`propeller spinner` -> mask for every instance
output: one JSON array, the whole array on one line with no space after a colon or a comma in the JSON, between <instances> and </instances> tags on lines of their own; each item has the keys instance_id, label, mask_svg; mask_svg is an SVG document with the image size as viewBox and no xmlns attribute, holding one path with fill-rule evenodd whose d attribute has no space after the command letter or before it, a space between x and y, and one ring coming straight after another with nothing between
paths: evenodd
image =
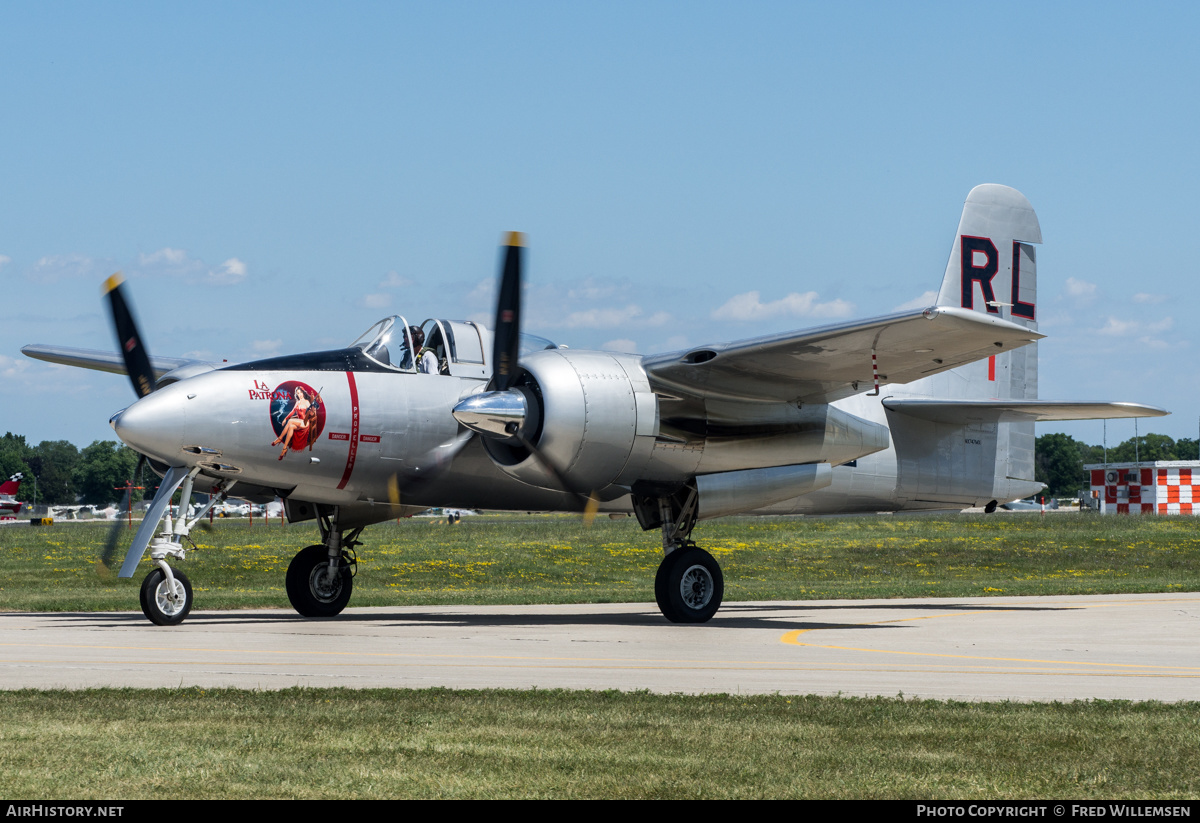
<instances>
[{"instance_id":1,"label":"propeller spinner","mask_svg":"<svg viewBox=\"0 0 1200 823\"><path fill-rule=\"evenodd\" d=\"M529 417L530 409L525 393L511 388L519 367L520 323L524 235L519 232L508 232L505 241L493 333L493 347L492 352L493 374L488 390L467 398L454 407L452 414L463 426L482 435L502 439L515 439Z\"/></svg>"}]
</instances>

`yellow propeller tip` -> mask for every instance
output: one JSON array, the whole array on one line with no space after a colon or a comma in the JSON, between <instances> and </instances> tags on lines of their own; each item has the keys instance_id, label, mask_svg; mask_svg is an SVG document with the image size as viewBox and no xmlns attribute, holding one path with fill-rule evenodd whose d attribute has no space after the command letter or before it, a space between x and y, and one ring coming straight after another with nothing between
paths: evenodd
<instances>
[{"instance_id":1,"label":"yellow propeller tip","mask_svg":"<svg viewBox=\"0 0 1200 823\"><path fill-rule=\"evenodd\" d=\"M599 509L600 501L594 492L589 498L585 507L583 518L585 526L590 527Z\"/></svg>"},{"instance_id":2,"label":"yellow propeller tip","mask_svg":"<svg viewBox=\"0 0 1200 823\"><path fill-rule=\"evenodd\" d=\"M103 288L103 292L106 294L117 288L123 282L123 278L121 272L115 273L105 280Z\"/></svg>"},{"instance_id":3,"label":"yellow propeller tip","mask_svg":"<svg viewBox=\"0 0 1200 823\"><path fill-rule=\"evenodd\" d=\"M514 247L525 247L525 235L521 232L511 231L507 233L504 245Z\"/></svg>"}]
</instances>

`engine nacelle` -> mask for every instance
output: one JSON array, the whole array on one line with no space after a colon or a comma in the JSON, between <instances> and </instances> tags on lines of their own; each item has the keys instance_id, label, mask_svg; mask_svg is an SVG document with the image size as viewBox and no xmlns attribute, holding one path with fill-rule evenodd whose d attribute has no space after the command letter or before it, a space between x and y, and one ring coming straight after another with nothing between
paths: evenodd
<instances>
[{"instance_id":1,"label":"engine nacelle","mask_svg":"<svg viewBox=\"0 0 1200 823\"><path fill-rule=\"evenodd\" d=\"M698 476L696 482L698 497L698 519L721 517L753 510L807 494L830 485L832 481L832 468L828 462L755 469Z\"/></svg>"},{"instance_id":2,"label":"engine nacelle","mask_svg":"<svg viewBox=\"0 0 1200 823\"><path fill-rule=\"evenodd\" d=\"M521 359L521 370L512 386L525 395L530 411L521 433L532 444L570 480L572 491L584 494L595 493L602 499L613 499L627 490L610 487L632 483L650 458L658 430L658 404L637 356L613 353L554 349L533 353ZM485 437L483 445L496 464L506 473L523 482L543 488L562 489L562 484L529 450L516 443Z\"/></svg>"}]
</instances>

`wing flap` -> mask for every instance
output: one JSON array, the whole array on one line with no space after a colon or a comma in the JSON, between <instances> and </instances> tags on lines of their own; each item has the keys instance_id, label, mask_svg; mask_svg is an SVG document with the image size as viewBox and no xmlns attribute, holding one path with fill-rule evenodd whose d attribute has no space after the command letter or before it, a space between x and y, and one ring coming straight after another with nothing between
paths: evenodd
<instances>
[{"instance_id":1,"label":"wing flap","mask_svg":"<svg viewBox=\"0 0 1200 823\"><path fill-rule=\"evenodd\" d=\"M864 391L872 387L872 351L876 351L880 383L905 383L1034 342L1045 335L1014 323L958 307L940 306L878 318L643 358L643 364L654 391L684 397L701 397L770 402L826 403Z\"/></svg>"},{"instance_id":2,"label":"wing flap","mask_svg":"<svg viewBox=\"0 0 1200 823\"><path fill-rule=\"evenodd\" d=\"M887 399L882 403L888 410L935 422L952 423L1033 421L1042 422L1152 417L1161 417L1170 413L1161 408L1132 402L1069 402L1046 400L955 400Z\"/></svg>"}]
</instances>

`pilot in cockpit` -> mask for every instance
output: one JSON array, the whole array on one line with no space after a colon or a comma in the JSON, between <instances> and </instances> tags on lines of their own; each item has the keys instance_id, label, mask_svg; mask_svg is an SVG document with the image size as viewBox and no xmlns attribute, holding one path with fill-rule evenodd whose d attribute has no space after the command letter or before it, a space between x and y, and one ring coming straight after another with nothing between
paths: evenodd
<instances>
[{"instance_id":1,"label":"pilot in cockpit","mask_svg":"<svg viewBox=\"0 0 1200 823\"><path fill-rule=\"evenodd\" d=\"M407 370L413 369L414 364L413 351L421 352L425 339L424 331L419 327L414 325L408 327L408 336L401 333L398 345L400 349L400 356L401 362L398 366L402 369ZM407 339L410 336L412 340L412 350L408 349Z\"/></svg>"},{"instance_id":2,"label":"pilot in cockpit","mask_svg":"<svg viewBox=\"0 0 1200 823\"><path fill-rule=\"evenodd\" d=\"M420 349L420 357L418 363L418 368L420 372L428 374L449 374L449 365L441 330L435 327L429 339L428 345Z\"/></svg>"}]
</instances>

